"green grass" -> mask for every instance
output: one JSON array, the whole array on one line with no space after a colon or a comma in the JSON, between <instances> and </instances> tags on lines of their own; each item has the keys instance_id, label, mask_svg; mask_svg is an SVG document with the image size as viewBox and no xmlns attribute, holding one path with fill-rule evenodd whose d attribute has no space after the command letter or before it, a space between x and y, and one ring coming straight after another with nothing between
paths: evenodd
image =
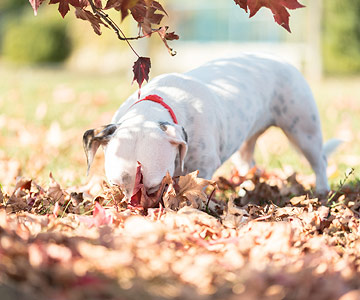
<instances>
[{"instance_id":1,"label":"green grass","mask_svg":"<svg viewBox=\"0 0 360 300\"><path fill-rule=\"evenodd\" d=\"M72 72L58 68L29 68L15 69L10 67L0 68L0 131L1 137L0 160L14 159L20 161L23 175L35 178L41 182L48 182L48 172L52 171L56 177L67 184L85 183L86 164L82 146L82 135L85 130L110 122L112 115L120 105L131 93L136 87L125 81L121 74L111 75ZM51 127L60 129L62 137L62 143L58 145L49 145L48 141L50 133L57 134L57 130L49 131ZM0 181L7 175L1 174Z\"/></svg>"},{"instance_id":2,"label":"green grass","mask_svg":"<svg viewBox=\"0 0 360 300\"><path fill-rule=\"evenodd\" d=\"M47 182L50 170L62 184L77 184L86 182L86 164L82 146L82 135L85 130L110 122L112 116L123 100L137 88L130 85L129 77L121 74L109 75L89 73L78 73L55 67L41 68L25 68L17 69L3 66L0 70L0 131L1 137L0 160L15 159L21 163L21 173L26 176L35 178L39 182ZM360 78L341 78L337 79L326 79L316 84L310 83L318 104L325 140L335 137L346 140L331 157L328 163L337 169L330 178L330 182L336 185L342 179L346 169L350 167L355 168L355 178L359 177L360 155L360 144L356 141L360 140ZM258 164L268 170L290 166L299 173L311 174L312 172L306 161L293 150L280 130L273 128L260 138L255 154ZM57 127L61 128L62 143L58 145L49 145L49 129L53 128L52 132L55 136ZM103 173L101 153L96 160L92 173ZM6 174L0 175L0 184Z\"/></svg>"}]
</instances>

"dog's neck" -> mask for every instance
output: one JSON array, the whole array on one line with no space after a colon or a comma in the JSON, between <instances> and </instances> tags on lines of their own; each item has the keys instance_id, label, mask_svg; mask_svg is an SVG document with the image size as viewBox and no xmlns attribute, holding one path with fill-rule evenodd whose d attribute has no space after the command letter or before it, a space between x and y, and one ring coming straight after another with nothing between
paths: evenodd
<instances>
[{"instance_id":1,"label":"dog's neck","mask_svg":"<svg viewBox=\"0 0 360 300\"><path fill-rule=\"evenodd\" d=\"M149 95L144 98L139 100L130 106L128 110L129 110L135 105L143 101L151 101L159 104L165 108L169 113L172 119L175 124L178 124L178 122L175 114L173 110L169 105L164 102L163 98L157 95Z\"/></svg>"}]
</instances>

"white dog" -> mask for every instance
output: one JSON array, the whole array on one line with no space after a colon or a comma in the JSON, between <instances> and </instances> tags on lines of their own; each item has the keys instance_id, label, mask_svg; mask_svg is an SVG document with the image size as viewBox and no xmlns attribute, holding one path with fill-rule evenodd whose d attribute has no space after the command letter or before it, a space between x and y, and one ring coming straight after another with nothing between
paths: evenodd
<instances>
[{"instance_id":1,"label":"white dog","mask_svg":"<svg viewBox=\"0 0 360 300\"><path fill-rule=\"evenodd\" d=\"M318 192L323 193L329 190L326 173L328 151L323 146L319 115L311 90L302 75L292 66L282 61L257 55L243 55L237 58L216 60L184 74L167 74L159 76L150 81L141 91L143 96L154 95L142 101L138 101L136 93L129 97L120 107L112 119L112 124L100 128L86 131L83 138L89 169L99 145L103 146L105 153L105 172L109 181L121 187L128 198L132 196L135 181L137 162L142 164L143 183L149 194L156 191L167 171L173 176L181 175L199 169L199 177L210 179L218 167L235 153L234 160L238 168L245 171L254 165L253 154L257 138L270 126L278 126L304 155L311 165L316 175L316 187ZM330 143L329 148L335 148L336 143Z\"/></svg>"}]
</instances>

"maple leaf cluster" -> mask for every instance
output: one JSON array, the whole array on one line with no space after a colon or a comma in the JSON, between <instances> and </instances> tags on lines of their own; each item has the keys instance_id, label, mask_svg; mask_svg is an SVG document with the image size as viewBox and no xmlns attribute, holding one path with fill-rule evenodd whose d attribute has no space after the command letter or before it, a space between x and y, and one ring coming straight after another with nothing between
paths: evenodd
<instances>
[{"instance_id":1,"label":"maple leaf cluster","mask_svg":"<svg viewBox=\"0 0 360 300\"><path fill-rule=\"evenodd\" d=\"M291 32L289 24L289 19L290 13L289 15L288 9L295 9L305 7L296 0L234 0L236 4L237 4L243 9L244 9L247 13L249 9L249 18L253 17L263 6L271 10L273 14L275 22L276 22L283 27L289 32Z\"/></svg>"},{"instance_id":2,"label":"maple leaf cluster","mask_svg":"<svg viewBox=\"0 0 360 300\"><path fill-rule=\"evenodd\" d=\"M93 29L96 34L101 35L101 26L113 29L119 39L127 42L138 58L133 67L134 77L133 81L137 81L140 88L144 80L148 81L151 63L150 58L144 57L140 57L130 44L128 40L134 40L146 37L150 37L153 33L157 33L172 56L176 54L166 41L171 40L176 40L180 37L173 32L167 32L168 26L159 27L160 23L165 15L167 15L166 11L160 3L154 0L64 0L49 0L49 4L58 4L58 9L63 18L67 15L71 6L75 8L75 16L80 19L90 22ZM139 35L135 37L126 37L119 27L108 15L105 10L113 9L121 13L121 20L124 20L129 14L137 22L139 29ZM36 16L39 6L46 0L29 0ZM102 5L104 1L105 6ZM87 9L89 6L91 10Z\"/></svg>"},{"instance_id":3,"label":"maple leaf cluster","mask_svg":"<svg viewBox=\"0 0 360 300\"><path fill-rule=\"evenodd\" d=\"M138 84L140 89L144 80L148 81L151 64L149 57L140 57L130 44L128 40L135 40L146 37L150 37L153 33L157 33L172 56L177 53L169 46L167 41L177 40L180 37L174 32L167 32L169 26L160 26L161 21L167 13L163 7L158 1L152 0L49 0L49 4L58 4L58 9L63 18L67 15L71 6L75 8L75 16L80 19L90 22L93 29L96 34L101 35L101 26L113 29L119 39L127 42L138 58L133 67L134 79ZM265 7L271 10L274 16L276 22L290 32L288 9L296 9L304 6L296 0L233 0L243 9L250 12L250 17L254 16L260 8ZM120 12L122 21L129 15L137 22L139 29L139 35L135 37L126 37L119 27L109 16L105 11L111 9L113 9ZM29 0L36 16L39 6L47 0ZM86 8L91 7L91 11Z\"/></svg>"}]
</instances>

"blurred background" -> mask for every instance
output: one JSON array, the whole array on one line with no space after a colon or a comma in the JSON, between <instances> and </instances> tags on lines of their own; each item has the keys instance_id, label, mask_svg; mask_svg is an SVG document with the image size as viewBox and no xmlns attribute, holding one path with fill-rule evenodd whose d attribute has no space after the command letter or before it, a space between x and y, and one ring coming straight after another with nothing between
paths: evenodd
<instances>
[{"instance_id":1,"label":"blurred background","mask_svg":"<svg viewBox=\"0 0 360 300\"><path fill-rule=\"evenodd\" d=\"M90 24L75 18L72 9L63 20L57 10L57 5L42 4L35 18L28 0L1 0L0 5L0 183L5 190L13 185L17 176L21 175L33 178L40 184L47 182L50 170L61 183L69 185L84 184L90 180L86 176L86 164L82 146L82 135L85 130L109 123L113 114L125 98L136 90L136 86L132 84L132 66L136 58L127 45L117 39L113 32L104 27L102 36L97 36L93 31ZM347 168L353 167L357 177L360 164L360 43L360 0L345 1L329 0L301 0L306 8L290 11L290 22L291 34L275 23L270 10L262 9L252 19L231 0L194 1L186 0L161 1L170 16L163 19L162 24L167 25L180 36L180 40L169 42L178 54L171 58L159 38L145 39L131 43L140 55L152 58L151 78L164 72L182 72L193 68L213 58L235 55L242 52L267 52L283 57L301 70L312 88L320 111L325 140L335 137L342 139L344 143L330 159L329 172L331 183L335 185L342 179ZM270 129L259 141L256 153L257 163L268 170L279 169L290 174L294 170L306 175L312 173L307 163L295 153L280 130ZM128 17L120 26L129 35L137 35L136 23ZM98 154L90 176L103 175L102 154ZM115 21L120 20L120 14L111 13Z\"/></svg>"}]
</instances>

